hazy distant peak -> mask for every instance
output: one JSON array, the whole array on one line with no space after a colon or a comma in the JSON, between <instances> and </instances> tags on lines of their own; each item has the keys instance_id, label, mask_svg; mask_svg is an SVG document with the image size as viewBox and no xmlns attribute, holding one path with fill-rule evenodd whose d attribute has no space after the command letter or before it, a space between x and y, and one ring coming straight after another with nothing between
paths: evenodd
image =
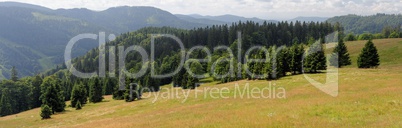
<instances>
[{"instance_id":1,"label":"hazy distant peak","mask_svg":"<svg viewBox=\"0 0 402 128\"><path fill-rule=\"evenodd\" d=\"M184 15L187 16L198 19L206 19L214 21L224 22L227 23L231 23L241 21L247 21L262 22L266 21L271 22L278 22L274 20L268 20L256 18L257 17L249 18L228 14L216 16L210 16L208 15L204 16L197 14L192 14L188 15ZM183 15L178 15L181 17L183 17Z\"/></svg>"},{"instance_id":2,"label":"hazy distant peak","mask_svg":"<svg viewBox=\"0 0 402 128\"><path fill-rule=\"evenodd\" d=\"M323 22L327 20L328 19L330 18L326 17L317 17L311 16L313 17L306 17L301 16L294 18L287 21L293 21L293 22L297 21L301 21L304 22L302 21L308 22L312 22L310 21L315 22Z\"/></svg>"},{"instance_id":3,"label":"hazy distant peak","mask_svg":"<svg viewBox=\"0 0 402 128\"><path fill-rule=\"evenodd\" d=\"M39 10L44 11L50 11L53 10L42 6L41 6L30 4L25 3L13 2L0 2L0 7L16 7L27 8Z\"/></svg>"}]
</instances>

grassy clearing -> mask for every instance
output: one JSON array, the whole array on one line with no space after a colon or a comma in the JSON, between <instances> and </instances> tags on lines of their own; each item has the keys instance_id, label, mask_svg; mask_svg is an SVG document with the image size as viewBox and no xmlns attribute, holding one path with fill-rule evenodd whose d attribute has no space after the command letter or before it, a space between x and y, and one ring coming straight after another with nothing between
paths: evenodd
<instances>
[{"instance_id":1,"label":"grassy clearing","mask_svg":"<svg viewBox=\"0 0 402 128\"><path fill-rule=\"evenodd\" d=\"M402 78L402 63L400 55L402 55L402 39L374 40L379 52L382 65L377 69L356 69L356 59L365 41L346 42L350 52L353 65L339 70L339 93L338 97L332 97L320 91L305 80L303 75L285 77L275 81L248 81L244 80L222 84L210 83L202 85L197 92L193 90L189 91L189 98L184 100L183 95L188 93L183 93L181 89L172 89L168 86L164 86L161 93L168 91L179 91L176 98L159 98L155 101L155 95L151 93L144 94L146 98L142 100L128 103L121 101L112 100L110 96L106 96L104 102L84 106L82 110L76 110L69 108L64 113L53 115L51 120L40 120L39 109L35 109L13 115L0 118L0 127L251 127L293 127L297 126L308 127L401 127L402 123ZM286 91L286 99L272 98L235 98L236 88L235 83L244 88L247 82L252 87L262 88L271 86L272 91L283 87ZM219 94L203 96L204 91L214 87L221 88L226 88L231 91L223 95L230 98L213 98ZM325 81L325 74L309 74L309 76L319 81Z\"/></svg>"}]
</instances>

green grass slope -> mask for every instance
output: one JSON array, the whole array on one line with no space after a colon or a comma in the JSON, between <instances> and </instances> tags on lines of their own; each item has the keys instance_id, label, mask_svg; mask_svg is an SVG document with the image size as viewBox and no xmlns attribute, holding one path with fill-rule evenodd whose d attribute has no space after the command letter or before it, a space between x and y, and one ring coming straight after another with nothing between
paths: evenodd
<instances>
[{"instance_id":1,"label":"green grass slope","mask_svg":"<svg viewBox=\"0 0 402 128\"><path fill-rule=\"evenodd\" d=\"M402 39L373 40L379 51L381 62L380 68L374 69L356 69L356 59L366 41L347 42L353 65L339 69L339 94L336 98L326 94L314 87L301 75L285 77L274 81L250 81L244 80L223 84L210 83L204 84L197 90L187 90L183 93L181 88L173 89L165 85L158 97L153 93L145 93L142 100L128 103L111 99L111 96L106 96L104 102L85 105L81 111L69 108L63 113L54 115L48 120L41 120L39 115L40 109L36 109L0 118L0 127L118 127L402 127L402 85L402 60ZM285 89L286 94L284 99L274 98L239 98L239 94L235 97L236 89L234 85L238 84L241 89L248 83L251 88L260 88L269 87L273 90ZM204 95L206 91L211 92L215 87L221 89L226 88L230 91L222 95L229 98L214 98L220 94ZM325 74L309 74L309 76L319 81L325 81ZM168 91L179 91L174 98L164 95ZM182 97L189 94L188 100ZM265 94L270 93L266 89Z\"/></svg>"}]
</instances>

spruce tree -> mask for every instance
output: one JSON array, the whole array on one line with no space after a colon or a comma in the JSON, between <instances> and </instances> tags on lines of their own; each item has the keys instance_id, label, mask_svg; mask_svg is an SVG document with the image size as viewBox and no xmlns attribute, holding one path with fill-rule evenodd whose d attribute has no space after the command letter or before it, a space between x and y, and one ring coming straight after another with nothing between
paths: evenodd
<instances>
[{"instance_id":1,"label":"spruce tree","mask_svg":"<svg viewBox=\"0 0 402 128\"><path fill-rule=\"evenodd\" d=\"M188 77L187 78L187 82L185 86L183 86L183 89L195 89L196 88L196 84L199 82L198 78L196 78L193 76L187 73Z\"/></svg>"},{"instance_id":2,"label":"spruce tree","mask_svg":"<svg viewBox=\"0 0 402 128\"><path fill-rule=\"evenodd\" d=\"M11 80L15 82L18 81L18 73L14 65L11 70Z\"/></svg>"},{"instance_id":3,"label":"spruce tree","mask_svg":"<svg viewBox=\"0 0 402 128\"><path fill-rule=\"evenodd\" d=\"M202 75L204 74L202 64L197 61L191 61L193 62L189 63L189 67L188 71L189 70L194 74L191 74L187 71L185 76L187 77L186 80L186 84L185 84L181 87L184 89L195 89L199 80L196 75ZM187 64L189 62L188 60Z\"/></svg>"},{"instance_id":4,"label":"spruce tree","mask_svg":"<svg viewBox=\"0 0 402 128\"><path fill-rule=\"evenodd\" d=\"M143 85L146 87L148 87L151 91L156 92L160 90L160 79L154 78L152 77L150 72L148 72L145 78L145 81ZM157 62L150 62L150 66L153 67L155 67L156 71L156 72L160 72L160 70Z\"/></svg>"},{"instance_id":5,"label":"spruce tree","mask_svg":"<svg viewBox=\"0 0 402 128\"><path fill-rule=\"evenodd\" d=\"M119 76L117 80L117 84L115 84L113 90L114 90L113 95L113 99L118 100L123 100L124 98L124 96L125 90L122 90L120 87L121 84L125 84L126 80L125 80L126 78L125 73L122 71L120 71Z\"/></svg>"},{"instance_id":6,"label":"spruce tree","mask_svg":"<svg viewBox=\"0 0 402 128\"><path fill-rule=\"evenodd\" d=\"M374 68L379 66L380 64L379 56L377 52L377 50L375 46L371 40L369 40L365 45L365 46L362 50L358 58L357 62L358 68Z\"/></svg>"},{"instance_id":7,"label":"spruce tree","mask_svg":"<svg viewBox=\"0 0 402 128\"><path fill-rule=\"evenodd\" d=\"M87 98L87 92L85 88L82 84L75 84L71 93L71 107L76 107L77 102L80 102L81 106L83 104L86 104Z\"/></svg>"},{"instance_id":8,"label":"spruce tree","mask_svg":"<svg viewBox=\"0 0 402 128\"><path fill-rule=\"evenodd\" d=\"M77 101L76 105L74 106L76 106L76 110L78 110L82 109L82 106L80 101Z\"/></svg>"},{"instance_id":9,"label":"spruce tree","mask_svg":"<svg viewBox=\"0 0 402 128\"><path fill-rule=\"evenodd\" d=\"M41 89L40 91L40 86L42 83L42 78L38 75L37 75L33 78L32 82L32 86L31 99L32 105L31 107L33 108L40 107L42 103L40 99L41 91L40 93Z\"/></svg>"},{"instance_id":10,"label":"spruce tree","mask_svg":"<svg viewBox=\"0 0 402 128\"><path fill-rule=\"evenodd\" d=\"M304 57L303 68L304 72L311 73L317 73L319 69L320 70L326 70L326 59L323 48L322 43L317 42L313 44L312 43L309 49L305 58ZM323 42L323 40L320 41Z\"/></svg>"},{"instance_id":11,"label":"spruce tree","mask_svg":"<svg viewBox=\"0 0 402 128\"><path fill-rule=\"evenodd\" d=\"M93 103L101 102L103 98L102 90L102 86L99 82L99 78L95 78L91 80L90 90L89 95L89 101Z\"/></svg>"},{"instance_id":12,"label":"spruce tree","mask_svg":"<svg viewBox=\"0 0 402 128\"><path fill-rule=\"evenodd\" d=\"M41 108L41 112L40 115L42 118L43 119L47 119L51 118L52 112L51 108L47 105L43 105Z\"/></svg>"},{"instance_id":13,"label":"spruce tree","mask_svg":"<svg viewBox=\"0 0 402 128\"><path fill-rule=\"evenodd\" d=\"M339 67L340 68L344 66L350 65L351 63L351 62L347 48L345 44L341 38L338 43L338 44L333 51L332 55L331 56L330 62L331 66Z\"/></svg>"},{"instance_id":14,"label":"spruce tree","mask_svg":"<svg viewBox=\"0 0 402 128\"><path fill-rule=\"evenodd\" d=\"M297 74L298 72L301 73L302 71L301 72L302 66L302 59L304 51L304 49L302 45L294 44L290 49L289 53L290 58L290 62L289 66L291 71L292 71L292 74Z\"/></svg>"},{"instance_id":15,"label":"spruce tree","mask_svg":"<svg viewBox=\"0 0 402 128\"><path fill-rule=\"evenodd\" d=\"M142 84L142 85L150 90L150 91L155 92L159 91L160 87L160 80L155 78L153 78L151 77L151 73L149 72L144 76L144 80Z\"/></svg>"},{"instance_id":16,"label":"spruce tree","mask_svg":"<svg viewBox=\"0 0 402 128\"><path fill-rule=\"evenodd\" d=\"M173 87L181 87L183 84L183 79L185 78L183 78L186 72L186 71L183 67L178 73L174 75L172 79L173 83Z\"/></svg>"},{"instance_id":17,"label":"spruce tree","mask_svg":"<svg viewBox=\"0 0 402 128\"><path fill-rule=\"evenodd\" d=\"M268 71L266 70L264 70L264 66L266 66L268 62L268 57L267 53L263 50L259 50L251 57L254 59L267 60L263 62L253 62L249 63L249 68L250 66L251 73L253 73L251 77L253 79L265 79L267 77L268 73ZM230 78L237 78L235 77L227 77L229 80L226 81L229 82L233 80ZM237 65L234 65L235 73L237 73ZM237 61L237 60L233 60L233 62L238 62ZM233 63L235 64L237 63ZM258 74L258 78L257 76Z\"/></svg>"},{"instance_id":18,"label":"spruce tree","mask_svg":"<svg viewBox=\"0 0 402 128\"><path fill-rule=\"evenodd\" d=\"M42 95L40 97L42 104L47 105L52 109L52 113L65 111L64 110L65 104L64 92L61 89L60 85L60 81L54 76L49 76L44 79L42 84L41 85L41 91Z\"/></svg>"},{"instance_id":19,"label":"spruce tree","mask_svg":"<svg viewBox=\"0 0 402 128\"><path fill-rule=\"evenodd\" d=\"M213 75L215 80L219 80L221 83L225 83L229 81L226 80L229 80L231 76L232 78L232 73L229 73L229 75L225 75L230 71L230 64L229 60L231 58L227 55L223 55L223 56L216 60L216 64L213 71ZM252 67L249 65L253 65L255 64L250 64L247 66ZM252 71L253 68L248 68ZM190 76L186 75L188 76L184 78L188 78Z\"/></svg>"},{"instance_id":20,"label":"spruce tree","mask_svg":"<svg viewBox=\"0 0 402 128\"><path fill-rule=\"evenodd\" d=\"M277 73L276 77L279 78L285 76L286 76L286 72L290 72L291 71L290 66L291 61L292 57L291 59L288 48L284 47L286 48L283 48L278 52L276 56L277 58L277 68L276 73Z\"/></svg>"},{"instance_id":21,"label":"spruce tree","mask_svg":"<svg viewBox=\"0 0 402 128\"><path fill-rule=\"evenodd\" d=\"M111 78L105 78L103 84L104 82L103 87L103 93L104 95L108 95L113 94L114 88L113 88L116 83L114 83L115 79Z\"/></svg>"},{"instance_id":22,"label":"spruce tree","mask_svg":"<svg viewBox=\"0 0 402 128\"><path fill-rule=\"evenodd\" d=\"M9 96L10 96L9 90L6 88L2 90L2 94L0 98L1 98L0 101L0 116L4 116L9 115L13 113L11 104L10 102L11 100Z\"/></svg>"},{"instance_id":23,"label":"spruce tree","mask_svg":"<svg viewBox=\"0 0 402 128\"><path fill-rule=\"evenodd\" d=\"M253 80L255 79L254 74L257 74L255 73L256 71L256 67L255 69L256 62L251 61L247 61L247 63L245 65L246 68L248 68L248 70L252 73L250 74L246 72L247 81L248 80ZM256 55L251 55L248 57L246 57L247 60L252 58L253 59L255 59ZM217 66L216 68L221 68Z\"/></svg>"}]
</instances>

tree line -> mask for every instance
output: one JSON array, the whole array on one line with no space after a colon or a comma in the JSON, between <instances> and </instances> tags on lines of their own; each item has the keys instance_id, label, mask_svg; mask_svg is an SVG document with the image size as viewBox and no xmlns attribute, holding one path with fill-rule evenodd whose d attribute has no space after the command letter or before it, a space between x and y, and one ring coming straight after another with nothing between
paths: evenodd
<instances>
[{"instance_id":1,"label":"tree line","mask_svg":"<svg viewBox=\"0 0 402 128\"><path fill-rule=\"evenodd\" d=\"M94 103L100 102L103 98L103 95L108 95L112 94L110 87L115 84L108 81L96 78L84 81L86 81L85 86L83 80L79 80L70 75L66 75L68 71L61 70L54 74L49 76L39 75L19 79L17 75L17 71L14 67L12 71L12 76L10 80L4 80L0 82L0 116L4 116L17 113L34 108L41 107L42 109L41 115L44 119L49 118L51 114L64 111L67 106L65 102L70 101L69 107L80 108L88 101Z\"/></svg>"}]
</instances>

